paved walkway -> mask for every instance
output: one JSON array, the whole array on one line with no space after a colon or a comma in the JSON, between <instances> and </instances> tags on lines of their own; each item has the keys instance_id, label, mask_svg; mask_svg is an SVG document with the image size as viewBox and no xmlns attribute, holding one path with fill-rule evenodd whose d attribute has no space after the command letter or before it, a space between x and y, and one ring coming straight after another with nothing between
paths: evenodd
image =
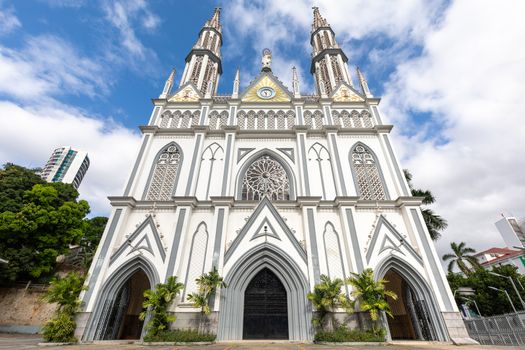
<instances>
[{"instance_id":1,"label":"paved walkway","mask_svg":"<svg viewBox=\"0 0 525 350\"><path fill-rule=\"evenodd\" d=\"M459 347L448 344L440 343L410 342L397 342L393 344L378 346L371 345L351 346L332 346L307 343L277 342L268 342L250 341L226 343L220 343L204 346L146 346L138 344L117 344L114 342L107 342L95 344L83 344L67 346L38 346L38 343L42 341L40 337L36 335L8 334L0 334L0 350L12 350L33 349L38 348L44 350L133 350L137 349L160 350L197 350L201 349L206 350L327 350L331 349L342 350L417 350L421 349L426 350L510 350L524 349L522 347L500 346L463 346Z\"/></svg>"}]
</instances>

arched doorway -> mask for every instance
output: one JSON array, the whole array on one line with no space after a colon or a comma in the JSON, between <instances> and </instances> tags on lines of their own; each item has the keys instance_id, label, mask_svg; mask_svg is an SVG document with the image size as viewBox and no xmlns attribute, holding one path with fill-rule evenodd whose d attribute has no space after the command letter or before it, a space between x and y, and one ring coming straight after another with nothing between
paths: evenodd
<instances>
[{"instance_id":1,"label":"arched doorway","mask_svg":"<svg viewBox=\"0 0 525 350\"><path fill-rule=\"evenodd\" d=\"M106 340L123 339L140 339L144 322L139 320L139 314L143 309L142 305L144 300L144 291L151 288L149 280L145 273L139 269L129 277L127 281L122 285L114 298L106 300L106 315L103 319L103 322L99 328L99 334L98 339Z\"/></svg>"},{"instance_id":2,"label":"arched doorway","mask_svg":"<svg viewBox=\"0 0 525 350\"><path fill-rule=\"evenodd\" d=\"M243 338L244 339L288 339L288 324L287 295L285 287L276 275L267 268L264 268L255 275L246 288L244 296Z\"/></svg>"},{"instance_id":3,"label":"arched doorway","mask_svg":"<svg viewBox=\"0 0 525 350\"><path fill-rule=\"evenodd\" d=\"M390 334L393 340L399 339L418 340L436 340L431 322L429 307L427 300L419 296L406 280L397 272L392 268L385 274L384 279L388 281L385 288L394 292L397 296L397 301L387 296L387 301L392 311L393 317L387 317Z\"/></svg>"}]
</instances>

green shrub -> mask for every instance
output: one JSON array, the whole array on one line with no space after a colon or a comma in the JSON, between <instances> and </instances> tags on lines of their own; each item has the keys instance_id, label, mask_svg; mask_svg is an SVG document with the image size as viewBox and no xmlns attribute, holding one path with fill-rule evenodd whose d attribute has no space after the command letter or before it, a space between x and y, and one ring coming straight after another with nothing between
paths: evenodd
<instances>
[{"instance_id":1,"label":"green shrub","mask_svg":"<svg viewBox=\"0 0 525 350\"><path fill-rule=\"evenodd\" d=\"M144 337L144 342L210 342L215 341L216 335L212 333L201 333L196 330L174 329L176 330L163 331L159 331L156 335L148 334Z\"/></svg>"},{"instance_id":2,"label":"green shrub","mask_svg":"<svg viewBox=\"0 0 525 350\"><path fill-rule=\"evenodd\" d=\"M76 327L76 323L71 315L68 311L58 311L52 319L45 323L42 330L44 340L48 342L61 342L65 343L70 342L77 342L77 339L73 335Z\"/></svg>"},{"instance_id":3,"label":"green shrub","mask_svg":"<svg viewBox=\"0 0 525 350\"><path fill-rule=\"evenodd\" d=\"M385 341L386 332L384 329L380 329L378 333L371 330L367 331L362 331L357 329L349 330L344 324L333 331L318 331L315 336L314 340L318 342L381 342Z\"/></svg>"}]
</instances>

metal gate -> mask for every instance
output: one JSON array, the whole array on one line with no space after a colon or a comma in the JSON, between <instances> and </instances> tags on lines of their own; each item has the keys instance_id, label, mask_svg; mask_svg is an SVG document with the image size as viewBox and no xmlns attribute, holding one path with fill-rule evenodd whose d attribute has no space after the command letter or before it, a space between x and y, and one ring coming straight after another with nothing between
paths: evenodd
<instances>
[{"instance_id":1,"label":"metal gate","mask_svg":"<svg viewBox=\"0 0 525 350\"><path fill-rule=\"evenodd\" d=\"M488 317L473 318L463 319L467 328L470 337L474 339L483 345L525 345L525 312L518 312L520 313L512 314L500 315Z\"/></svg>"},{"instance_id":2,"label":"metal gate","mask_svg":"<svg viewBox=\"0 0 525 350\"><path fill-rule=\"evenodd\" d=\"M244 303L243 339L288 339L287 295L284 287L280 280L269 269L264 268L250 282L245 292Z\"/></svg>"}]
</instances>

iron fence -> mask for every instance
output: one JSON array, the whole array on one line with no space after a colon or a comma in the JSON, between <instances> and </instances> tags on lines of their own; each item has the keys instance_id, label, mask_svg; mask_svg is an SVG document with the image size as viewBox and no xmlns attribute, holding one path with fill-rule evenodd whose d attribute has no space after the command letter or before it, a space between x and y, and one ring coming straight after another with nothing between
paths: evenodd
<instances>
[{"instance_id":1,"label":"iron fence","mask_svg":"<svg viewBox=\"0 0 525 350\"><path fill-rule=\"evenodd\" d=\"M463 319L467 328L470 337L474 339L483 345L525 345L525 311L516 313L487 317L471 318Z\"/></svg>"}]
</instances>

